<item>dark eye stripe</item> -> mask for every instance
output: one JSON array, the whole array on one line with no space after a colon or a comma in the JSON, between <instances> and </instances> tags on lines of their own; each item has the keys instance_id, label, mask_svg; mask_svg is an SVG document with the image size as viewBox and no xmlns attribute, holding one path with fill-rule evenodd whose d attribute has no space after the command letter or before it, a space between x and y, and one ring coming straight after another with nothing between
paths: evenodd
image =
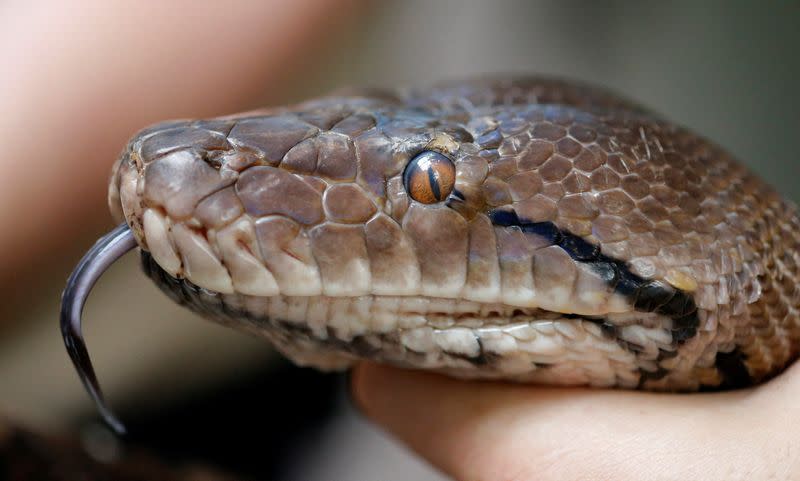
<instances>
[{"instance_id":1,"label":"dark eye stripe","mask_svg":"<svg viewBox=\"0 0 800 481\"><path fill-rule=\"evenodd\" d=\"M696 335L699 322L696 304L691 294L668 286L661 282L645 279L633 273L624 261L610 257L602 253L599 245L595 245L578 236L558 227L551 222L532 222L519 218L513 210L496 209L488 212L490 220L495 226L519 228L524 232L542 236L565 251L574 260L591 267L601 274L615 291L629 299L636 309L668 316L673 319L673 337L682 342Z\"/></svg>"},{"instance_id":2,"label":"dark eye stripe","mask_svg":"<svg viewBox=\"0 0 800 481\"><path fill-rule=\"evenodd\" d=\"M691 294L658 281L644 279L632 272L626 262L603 254L599 245L594 245L585 239L557 226L551 222L532 222L525 219L520 219L514 210L494 209L487 213L492 224L498 227L517 227L524 233L542 236L565 251L572 259L591 268L617 293L627 298L638 311L654 312L671 318L672 322L671 331L673 348L682 345L697 334L700 322L695 301ZM751 382L743 356L737 351L730 355L718 354L716 364L718 371L729 386L748 386ZM601 319L586 319L600 324L605 334L620 341L617 326L608 323ZM653 372L641 370L641 382L662 377L669 371L660 368ZM673 354L674 350L659 350L659 359ZM624 346L631 345L625 341Z\"/></svg>"}]
</instances>

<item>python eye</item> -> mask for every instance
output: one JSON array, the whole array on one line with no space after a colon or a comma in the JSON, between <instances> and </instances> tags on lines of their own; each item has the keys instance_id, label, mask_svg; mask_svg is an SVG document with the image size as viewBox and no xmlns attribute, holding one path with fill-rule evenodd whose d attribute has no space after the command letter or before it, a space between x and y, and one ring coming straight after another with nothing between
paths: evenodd
<instances>
[{"instance_id":1,"label":"python eye","mask_svg":"<svg viewBox=\"0 0 800 481\"><path fill-rule=\"evenodd\" d=\"M425 204L431 204L444 201L453 190L455 182L455 166L449 158L438 152L432 151L424 151L414 157L407 165L403 175L404 187L413 200Z\"/></svg>"}]
</instances>

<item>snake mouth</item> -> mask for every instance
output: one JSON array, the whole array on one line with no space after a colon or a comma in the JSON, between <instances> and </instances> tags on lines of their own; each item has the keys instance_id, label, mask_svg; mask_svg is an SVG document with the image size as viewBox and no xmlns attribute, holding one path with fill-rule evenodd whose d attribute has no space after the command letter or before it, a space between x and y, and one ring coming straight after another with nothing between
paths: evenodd
<instances>
[{"instance_id":1,"label":"snake mouth","mask_svg":"<svg viewBox=\"0 0 800 481\"><path fill-rule=\"evenodd\" d=\"M144 271L164 293L180 304L209 319L268 339L283 353L298 363L324 367L317 357L309 361L308 356L314 353L331 352L349 359L374 359L402 365L409 361L427 363L437 354L454 362L480 367L489 377L491 372L507 372L515 354L508 346L531 355L530 363L518 366L523 371L534 361L539 367L561 363L560 358L612 352L618 357L637 358L643 367L635 382L662 376L655 362L677 355L679 330L670 317L654 312L628 312L587 315L564 313L541 309L433 297L372 295L353 297L300 296L272 296L264 297L218 293L195 285L187 279L173 277L161 267L149 252L141 250L141 265Z\"/></svg>"}]
</instances>

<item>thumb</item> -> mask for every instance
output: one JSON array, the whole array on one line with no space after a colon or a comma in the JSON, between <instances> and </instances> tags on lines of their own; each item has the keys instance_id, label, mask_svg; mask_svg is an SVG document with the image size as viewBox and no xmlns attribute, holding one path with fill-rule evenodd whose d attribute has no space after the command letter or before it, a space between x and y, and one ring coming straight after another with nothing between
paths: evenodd
<instances>
[{"instance_id":1,"label":"thumb","mask_svg":"<svg viewBox=\"0 0 800 481\"><path fill-rule=\"evenodd\" d=\"M353 399L364 413L438 468L458 480L537 479L661 479L681 476L700 479L713 479L715 473L722 479L736 466L751 474L760 448L774 452L776 439L763 414L772 412L800 390L771 385L755 390L710 394L679 395L573 388L554 388L486 382L464 382L430 373L402 370L371 364L362 364L355 368L352 378Z\"/></svg>"}]
</instances>

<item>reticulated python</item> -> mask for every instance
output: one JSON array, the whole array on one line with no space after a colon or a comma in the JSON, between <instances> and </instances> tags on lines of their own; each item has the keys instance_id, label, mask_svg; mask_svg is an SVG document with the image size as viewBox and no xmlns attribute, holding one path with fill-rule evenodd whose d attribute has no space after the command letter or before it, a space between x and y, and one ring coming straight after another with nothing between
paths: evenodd
<instances>
[{"instance_id":1,"label":"reticulated python","mask_svg":"<svg viewBox=\"0 0 800 481\"><path fill-rule=\"evenodd\" d=\"M297 105L214 119L162 123L140 132L129 143L113 170L109 198L114 218L125 223L97 243L75 271L65 292L61 321L65 340L84 382L109 420L81 335L80 312L89 288L111 262L137 245L144 270L172 299L213 320L266 337L292 361L325 369L340 369L361 358L443 372L454 376L558 384L672 390L739 387L765 380L797 357L799 342L800 219L794 207L710 142L600 89L550 79L521 78L456 82L419 90L342 93Z\"/></svg>"}]
</instances>

